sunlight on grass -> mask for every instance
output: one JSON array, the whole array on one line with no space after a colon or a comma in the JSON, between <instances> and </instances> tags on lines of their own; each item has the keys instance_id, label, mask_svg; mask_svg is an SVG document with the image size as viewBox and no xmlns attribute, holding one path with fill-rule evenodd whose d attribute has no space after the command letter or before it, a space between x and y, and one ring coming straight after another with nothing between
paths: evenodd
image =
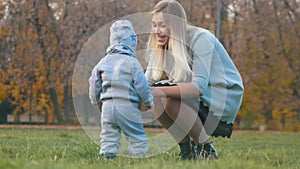
<instances>
[{"instance_id":1,"label":"sunlight on grass","mask_svg":"<svg viewBox=\"0 0 300 169\"><path fill-rule=\"evenodd\" d=\"M115 161L106 161L98 154L99 150L99 146L82 130L36 129L0 129L0 169L41 169L70 168L74 169L95 168L115 169L120 168L137 169L141 168L150 169L171 169L169 168L187 169L206 168L204 169L227 168L241 168L246 169L257 168L261 169L278 168L283 168L294 169L299 168L300 164L299 160L300 158L300 138L299 134L245 133L234 133L232 139L216 138L211 138L215 144L220 157L218 160L186 161L180 161L177 157L179 150L178 146L168 148L168 151L152 157L142 159L136 158L129 158L119 155ZM158 147L149 147L151 154L160 149L166 148L162 145L174 144L165 140L164 144L160 143ZM160 132L148 131L147 134L150 138ZM122 145L125 151L127 145Z\"/></svg>"}]
</instances>

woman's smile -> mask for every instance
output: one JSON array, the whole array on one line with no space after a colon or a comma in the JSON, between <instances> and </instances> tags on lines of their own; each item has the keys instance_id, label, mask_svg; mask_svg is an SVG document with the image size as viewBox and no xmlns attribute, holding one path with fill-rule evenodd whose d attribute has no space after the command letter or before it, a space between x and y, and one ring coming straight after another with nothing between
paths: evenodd
<instances>
[{"instance_id":1,"label":"woman's smile","mask_svg":"<svg viewBox=\"0 0 300 169\"><path fill-rule=\"evenodd\" d=\"M170 30L168 26L167 25L164 20L163 14L164 13L161 12L153 14L152 23L152 31L155 35L157 41L157 45L162 46L166 45L167 44L169 40Z\"/></svg>"},{"instance_id":2,"label":"woman's smile","mask_svg":"<svg viewBox=\"0 0 300 169\"><path fill-rule=\"evenodd\" d=\"M168 40L168 37L164 35L158 35L156 36L157 40L157 43L160 45L165 45Z\"/></svg>"}]
</instances>

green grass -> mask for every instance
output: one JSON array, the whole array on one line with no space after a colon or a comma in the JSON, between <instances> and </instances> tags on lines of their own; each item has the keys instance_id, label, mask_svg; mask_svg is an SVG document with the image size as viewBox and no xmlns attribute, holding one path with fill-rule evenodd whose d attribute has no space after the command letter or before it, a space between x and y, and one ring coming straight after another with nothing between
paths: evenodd
<instances>
[{"instance_id":1,"label":"green grass","mask_svg":"<svg viewBox=\"0 0 300 169\"><path fill-rule=\"evenodd\" d=\"M82 130L46 129L0 129L0 169L64 169L68 168L77 169L116 169L120 168L125 169L137 169L141 168L146 169L168 169L172 168L185 169L197 169L201 168L208 169L222 168L239 169L244 169L257 168L261 169L278 168L291 169L300 168L300 134L280 133L234 133L231 139L217 138L212 139L215 144L220 157L218 160L208 161L209 160L199 161L181 161L176 158L179 151L177 146L170 150L162 154L148 158L142 159L137 159L118 156L116 160L112 161L106 161L98 155L99 150L99 146L92 141L88 135ZM151 131L147 131L148 136L157 134L157 132Z\"/></svg>"}]
</instances>

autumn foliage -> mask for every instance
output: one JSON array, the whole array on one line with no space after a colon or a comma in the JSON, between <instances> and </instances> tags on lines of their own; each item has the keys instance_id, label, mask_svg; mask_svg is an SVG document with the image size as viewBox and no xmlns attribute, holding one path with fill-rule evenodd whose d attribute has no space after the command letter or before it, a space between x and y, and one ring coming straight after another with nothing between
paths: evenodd
<instances>
[{"instance_id":1,"label":"autumn foliage","mask_svg":"<svg viewBox=\"0 0 300 169\"><path fill-rule=\"evenodd\" d=\"M83 46L90 36L105 24L126 15L142 12L150 12L157 0L123 0L97 1L51 0L7 1L0 1L0 50L0 122L6 122L4 114L13 116L13 122L20 122L20 116L27 116L31 121L34 116L43 117L44 123L77 124L76 114L72 103L72 74L76 60ZM240 71L244 81L245 93L242 106L235 124L235 128L246 129L255 129L262 125L271 130L281 130L300 131L300 94L299 90L300 82L300 2L296 0L222 0L221 35L220 39ZM216 33L217 9L217 1L203 0L181 0L182 4L186 10L188 19L192 24L206 28Z\"/></svg>"}]
</instances>

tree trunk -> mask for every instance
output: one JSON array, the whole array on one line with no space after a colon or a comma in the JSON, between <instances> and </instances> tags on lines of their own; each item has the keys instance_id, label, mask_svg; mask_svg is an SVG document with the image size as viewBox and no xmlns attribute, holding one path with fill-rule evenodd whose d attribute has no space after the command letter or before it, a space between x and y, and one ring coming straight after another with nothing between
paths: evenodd
<instances>
[{"instance_id":1,"label":"tree trunk","mask_svg":"<svg viewBox=\"0 0 300 169\"><path fill-rule=\"evenodd\" d=\"M49 116L48 118L49 115L48 111L46 107L43 108L45 112L45 116L44 123L47 124L48 124L49 120L48 121Z\"/></svg>"},{"instance_id":2,"label":"tree trunk","mask_svg":"<svg viewBox=\"0 0 300 169\"><path fill-rule=\"evenodd\" d=\"M194 15L193 11L193 7L194 3L193 2L195 1L191 0L190 3L190 7L188 8L190 8L188 12L189 14L189 20L192 21L193 19L193 15Z\"/></svg>"},{"instance_id":3,"label":"tree trunk","mask_svg":"<svg viewBox=\"0 0 300 169\"><path fill-rule=\"evenodd\" d=\"M73 123L73 119L70 111L70 101L69 90L69 86L67 82L64 87L64 102L65 114L66 122L69 123Z\"/></svg>"},{"instance_id":4,"label":"tree trunk","mask_svg":"<svg viewBox=\"0 0 300 169\"><path fill-rule=\"evenodd\" d=\"M37 31L38 38L38 42L40 46L42 53L42 54L44 57L44 61L47 65L46 71L47 71L46 79L50 87L50 90L49 90L52 102L53 102L54 110L54 114L56 117L58 121L58 123L63 123L63 117L60 111L59 105L57 97L57 93L55 88L51 81L50 77L51 77L51 59L47 54L45 44L43 40L42 29L39 19L38 15L39 13L39 9L40 8L36 7L36 1L34 1L33 4L33 10L34 8L33 16L33 20L35 27Z\"/></svg>"},{"instance_id":5,"label":"tree trunk","mask_svg":"<svg viewBox=\"0 0 300 169\"><path fill-rule=\"evenodd\" d=\"M287 53L284 45L282 32L282 28L278 14L278 8L276 2L273 0L274 16L275 14L277 28L279 39L279 40L281 51L285 58L289 57L287 55Z\"/></svg>"},{"instance_id":6,"label":"tree trunk","mask_svg":"<svg viewBox=\"0 0 300 169\"><path fill-rule=\"evenodd\" d=\"M56 88L52 87L50 87L50 91L51 99L53 103L54 109L54 114L56 117L59 124L63 124L64 122L63 117L60 111L58 100L57 95Z\"/></svg>"},{"instance_id":7,"label":"tree trunk","mask_svg":"<svg viewBox=\"0 0 300 169\"><path fill-rule=\"evenodd\" d=\"M0 105L0 124L4 124L7 123L7 118L8 110L9 110L8 106L7 102L8 103L7 99L6 99L2 101Z\"/></svg>"}]
</instances>

